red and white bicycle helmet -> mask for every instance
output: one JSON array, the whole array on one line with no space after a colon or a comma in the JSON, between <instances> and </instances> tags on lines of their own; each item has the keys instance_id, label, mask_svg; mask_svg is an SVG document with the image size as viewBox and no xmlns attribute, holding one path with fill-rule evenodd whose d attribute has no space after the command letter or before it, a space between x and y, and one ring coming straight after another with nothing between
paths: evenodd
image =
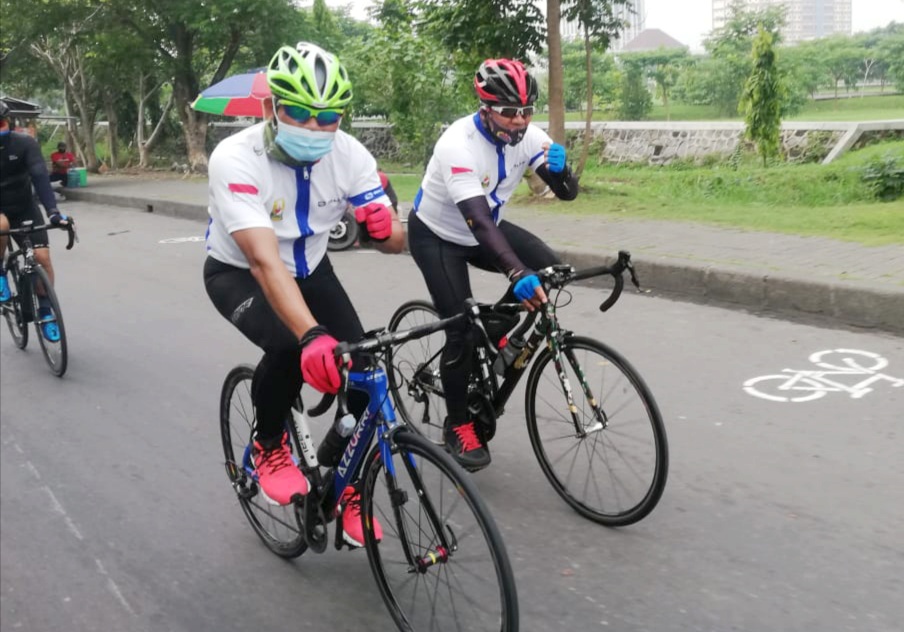
<instances>
[{"instance_id":1,"label":"red and white bicycle helmet","mask_svg":"<svg viewBox=\"0 0 904 632\"><path fill-rule=\"evenodd\" d=\"M538 97L538 84L520 61L509 59L487 59L481 64L476 73L474 83L478 97L483 104L490 105L532 105Z\"/></svg>"}]
</instances>

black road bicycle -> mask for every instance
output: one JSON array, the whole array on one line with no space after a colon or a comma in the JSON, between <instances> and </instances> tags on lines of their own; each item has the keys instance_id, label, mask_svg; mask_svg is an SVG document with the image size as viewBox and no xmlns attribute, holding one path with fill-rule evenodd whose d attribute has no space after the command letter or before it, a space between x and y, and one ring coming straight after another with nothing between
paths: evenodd
<instances>
[{"instance_id":1,"label":"black road bicycle","mask_svg":"<svg viewBox=\"0 0 904 632\"><path fill-rule=\"evenodd\" d=\"M303 500L284 506L271 505L261 495L250 451L255 419L250 395L254 368L243 364L230 371L223 385L220 403L220 424L227 476L253 529L270 550L281 557L294 558L309 550L322 554L328 547L327 524L337 519L334 544L338 550L345 544L341 534L342 514L335 518L335 510L348 483L360 484L364 542L373 575L391 615L400 631L431 631L518 632L517 594L511 566L499 530L470 477L440 448L413 432L395 416L385 371L377 363L392 346L430 334L468 318L480 318L476 309L472 313L401 332L370 331L359 343L340 343L336 351L344 366L353 353L372 354L373 364L361 372L343 369L338 401L340 411L346 415L346 387L369 393L369 407L356 426L337 467L322 469L317 460L310 421L330 408L334 397L324 397L318 405L306 412L299 396L285 425L294 459L310 483L310 490ZM382 524L382 539L376 535L374 518Z\"/></svg>"},{"instance_id":2,"label":"black road bicycle","mask_svg":"<svg viewBox=\"0 0 904 632\"><path fill-rule=\"evenodd\" d=\"M35 227L31 220L23 222L20 227L0 232L0 235L17 235L20 246L19 250L11 250L12 243L7 251L5 266L11 297L9 301L0 304L1 309L17 348L25 350L28 342L28 323L33 322L43 354L52 372L61 378L67 369L68 357L67 342L63 318L58 298L46 271L35 259L34 247L29 235L37 231L58 228L68 231L67 251L72 248L77 238L73 221L63 225L44 225ZM47 324L55 324L58 331L58 340L48 340L41 329ZM45 297L50 308L50 314L43 318L39 316L39 295Z\"/></svg>"},{"instance_id":3,"label":"black road bicycle","mask_svg":"<svg viewBox=\"0 0 904 632\"><path fill-rule=\"evenodd\" d=\"M606 275L614 277L614 287L599 309L605 313L619 298L624 286L624 273L628 272L634 285L640 287L628 252L620 251L614 264L577 271L571 265L555 265L537 273L550 300L542 309L529 313L512 332L524 308L518 303L478 304L482 320L468 392L469 411L487 440L495 435L497 421L520 379L526 374L525 413L530 442L543 472L557 493L582 516L607 526L624 526L640 521L654 509L665 489L668 467L668 449L666 433L659 409L646 383L628 361L608 345L563 328L557 312L572 300L566 286L575 281ZM439 366L446 335L440 330L433 335L395 347L387 359L391 390L401 416L416 430L435 443L441 444L446 411ZM433 304L425 301L406 301L391 318L388 329L396 332L439 319Z\"/></svg>"}]
</instances>

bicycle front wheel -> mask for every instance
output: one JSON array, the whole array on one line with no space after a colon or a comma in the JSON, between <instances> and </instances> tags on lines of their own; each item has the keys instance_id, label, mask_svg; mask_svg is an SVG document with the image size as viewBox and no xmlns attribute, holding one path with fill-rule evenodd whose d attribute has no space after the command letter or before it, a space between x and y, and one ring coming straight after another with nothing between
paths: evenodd
<instances>
[{"instance_id":1,"label":"bicycle front wheel","mask_svg":"<svg viewBox=\"0 0 904 632\"><path fill-rule=\"evenodd\" d=\"M581 515L606 526L624 526L639 521L651 512L658 502L665 488L668 466L668 451L666 433L658 408L647 386L636 371L623 357L601 342L588 338L573 336L565 339L561 346L562 355L561 374L555 365L553 353L547 348L537 356L527 381L525 409L531 444L544 473L558 494ZM573 411L569 410L565 394L566 385L570 390L575 403Z\"/></svg>"},{"instance_id":2,"label":"bicycle front wheel","mask_svg":"<svg viewBox=\"0 0 904 632\"><path fill-rule=\"evenodd\" d=\"M227 475L242 509L256 534L273 553L284 558L293 558L302 554L307 547L301 526L300 505L294 503L286 506L273 505L264 499L256 479L250 453L255 417L251 396L251 386L254 370L251 365L239 365L231 370L223 384L220 402L220 427ZM293 437L290 444L296 455L300 453Z\"/></svg>"},{"instance_id":3,"label":"bicycle front wheel","mask_svg":"<svg viewBox=\"0 0 904 632\"><path fill-rule=\"evenodd\" d=\"M443 426L447 412L440 374L440 360L445 341L445 332L439 331L429 336L409 341L395 347L387 355L387 368L392 396L398 412L411 428L436 444L443 444ZM439 320L438 313L432 304L426 301L415 300L404 303L391 318L388 328L390 332L402 331Z\"/></svg>"},{"instance_id":4,"label":"bicycle front wheel","mask_svg":"<svg viewBox=\"0 0 904 632\"><path fill-rule=\"evenodd\" d=\"M38 339L44 356L53 374L61 378L67 369L68 359L67 342L64 323L60 306L57 296L46 271L42 266L36 265L33 272L31 292L34 308L34 322ZM50 308L50 314L42 317L39 302L39 298L36 290L38 285L43 286L45 296Z\"/></svg>"},{"instance_id":5,"label":"bicycle front wheel","mask_svg":"<svg viewBox=\"0 0 904 632\"><path fill-rule=\"evenodd\" d=\"M435 631L514 632L518 630L518 610L516 588L510 563L499 531L470 478L445 452L417 434L404 430L393 435L392 463L385 463L378 449L373 452L366 471L363 498L366 519L365 542L371 567L383 598L400 631ZM383 530L382 539L378 540L372 528L375 519L380 521Z\"/></svg>"},{"instance_id":6,"label":"bicycle front wheel","mask_svg":"<svg viewBox=\"0 0 904 632\"><path fill-rule=\"evenodd\" d=\"M10 332L16 345L20 349L25 349L28 342L28 329L24 311L31 308L29 293L22 283L27 284L28 280L23 278L15 261L11 258L7 263L7 277L9 285L10 297L9 301L1 306ZM29 301L28 305L24 301Z\"/></svg>"}]
</instances>

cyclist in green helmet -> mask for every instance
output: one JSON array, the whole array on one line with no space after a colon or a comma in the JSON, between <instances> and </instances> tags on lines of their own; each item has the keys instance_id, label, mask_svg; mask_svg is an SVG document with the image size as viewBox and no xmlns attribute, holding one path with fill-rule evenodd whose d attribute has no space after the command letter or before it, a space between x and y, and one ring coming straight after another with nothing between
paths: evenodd
<instances>
[{"instance_id":1,"label":"cyclist in green helmet","mask_svg":"<svg viewBox=\"0 0 904 632\"><path fill-rule=\"evenodd\" d=\"M381 184L375 159L359 141L337 128L352 95L352 86L345 68L333 54L305 41L294 47L282 46L273 57L266 72L272 98L264 102L265 121L223 140L212 153L209 164L209 204L208 257L204 269L205 287L216 309L264 352L251 385L257 423L252 455L262 492L272 502L284 505L308 493L308 483L293 462L284 428L290 408L304 380L319 391L336 393L340 376L332 353L338 340L356 341L363 337L363 328L347 294L332 269L327 252L330 231L343 216L349 203L377 249L388 254L403 250L404 230ZM342 500L344 539L352 546L363 546L359 490L349 486ZM324 465L335 465L346 443L333 428L317 454ZM366 395L352 391L348 399L351 412L359 417L367 407Z\"/></svg>"}]
</instances>

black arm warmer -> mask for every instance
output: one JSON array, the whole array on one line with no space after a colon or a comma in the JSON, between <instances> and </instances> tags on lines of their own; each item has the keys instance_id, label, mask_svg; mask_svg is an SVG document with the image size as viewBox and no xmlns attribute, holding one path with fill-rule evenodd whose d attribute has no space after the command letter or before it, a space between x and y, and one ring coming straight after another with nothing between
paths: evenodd
<instances>
[{"instance_id":1,"label":"black arm warmer","mask_svg":"<svg viewBox=\"0 0 904 632\"><path fill-rule=\"evenodd\" d=\"M51 186L47 169L42 156L37 142L34 141L26 145L25 158L29 173L36 192L48 215L57 209L56 199Z\"/></svg>"},{"instance_id":2,"label":"black arm warmer","mask_svg":"<svg viewBox=\"0 0 904 632\"><path fill-rule=\"evenodd\" d=\"M480 246L487 252L492 253L494 260L494 265L511 280L514 275L526 269L526 267L517 256L503 234L493 220L489 206L484 195L460 201L457 205Z\"/></svg>"},{"instance_id":3,"label":"black arm warmer","mask_svg":"<svg viewBox=\"0 0 904 632\"><path fill-rule=\"evenodd\" d=\"M554 173L549 170L548 165L544 163L535 169L537 174L550 188L559 199L568 201L573 200L578 196L578 181L574 176L569 166L566 165L565 169L559 173Z\"/></svg>"}]
</instances>

